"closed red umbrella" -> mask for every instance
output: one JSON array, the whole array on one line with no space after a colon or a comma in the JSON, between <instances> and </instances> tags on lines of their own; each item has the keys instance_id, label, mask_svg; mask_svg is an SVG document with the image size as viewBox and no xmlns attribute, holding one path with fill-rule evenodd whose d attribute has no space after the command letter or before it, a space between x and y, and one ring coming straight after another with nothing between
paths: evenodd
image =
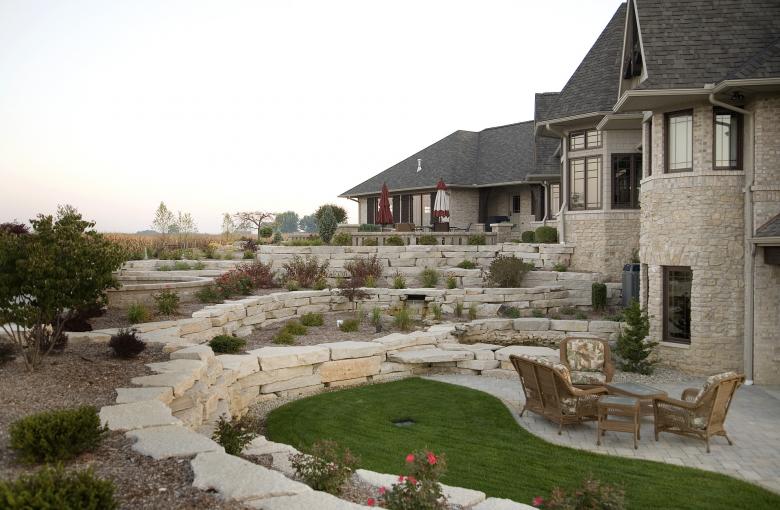
<instances>
[{"instance_id":1,"label":"closed red umbrella","mask_svg":"<svg viewBox=\"0 0 780 510\"><path fill-rule=\"evenodd\" d=\"M389 192L386 183L384 183L382 188L378 206L377 223L381 225L389 225L394 223L393 216L390 207Z\"/></svg>"},{"instance_id":2,"label":"closed red umbrella","mask_svg":"<svg viewBox=\"0 0 780 510\"><path fill-rule=\"evenodd\" d=\"M442 178L441 177L436 186L437 191L435 197L433 211L433 216L441 219L444 218L448 218L450 214L449 207L449 195L447 192L447 187Z\"/></svg>"}]
</instances>

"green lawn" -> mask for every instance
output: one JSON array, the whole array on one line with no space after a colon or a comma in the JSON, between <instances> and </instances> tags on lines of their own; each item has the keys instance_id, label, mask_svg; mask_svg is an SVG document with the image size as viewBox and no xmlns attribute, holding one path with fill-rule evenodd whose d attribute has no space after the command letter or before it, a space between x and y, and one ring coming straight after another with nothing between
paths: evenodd
<instances>
[{"instance_id":1,"label":"green lawn","mask_svg":"<svg viewBox=\"0 0 780 510\"><path fill-rule=\"evenodd\" d=\"M780 508L780 496L748 483L709 472L659 463L594 454L550 444L532 435L518 425L501 401L485 393L454 385L415 378L390 383L373 385L318 395L290 403L272 412L268 420L268 436L272 440L295 445L304 450L318 439L329 438L349 448L361 458L361 467L385 473L401 474L405 455L414 449L427 448L447 455L448 471L442 481L447 484L481 490L491 496L508 498L529 504L534 496L547 496L555 486L570 488L578 485L586 475L620 486L625 490L629 508L699 509L742 508L749 509ZM417 424L407 428L395 427L391 421L411 417Z\"/></svg>"}]
</instances>

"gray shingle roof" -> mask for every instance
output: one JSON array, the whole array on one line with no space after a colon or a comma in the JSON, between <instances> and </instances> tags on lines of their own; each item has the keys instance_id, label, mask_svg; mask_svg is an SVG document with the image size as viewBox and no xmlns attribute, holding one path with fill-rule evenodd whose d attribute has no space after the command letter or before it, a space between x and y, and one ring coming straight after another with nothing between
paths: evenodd
<instances>
[{"instance_id":1,"label":"gray shingle roof","mask_svg":"<svg viewBox=\"0 0 780 510\"><path fill-rule=\"evenodd\" d=\"M543 93L535 93L535 100L534 117L536 121L543 119L549 118L547 115L557 100L561 92L547 92Z\"/></svg>"},{"instance_id":2,"label":"gray shingle roof","mask_svg":"<svg viewBox=\"0 0 780 510\"><path fill-rule=\"evenodd\" d=\"M757 229L756 233L756 237L780 237L780 213L763 225Z\"/></svg>"},{"instance_id":3,"label":"gray shingle roof","mask_svg":"<svg viewBox=\"0 0 780 510\"><path fill-rule=\"evenodd\" d=\"M379 193L382 184L386 182L390 190L434 188L440 177L450 186L483 186L493 184L524 181L529 174L538 173L535 158L538 149L540 157L549 157L557 146L555 140L534 137L534 121L528 121L486 129L480 132L457 131L374 176L342 194L341 196L354 196ZM417 172L417 158L422 159L421 171ZM541 168L548 168L542 164Z\"/></svg>"},{"instance_id":4,"label":"gray shingle roof","mask_svg":"<svg viewBox=\"0 0 780 510\"><path fill-rule=\"evenodd\" d=\"M780 0L636 0L647 78L637 89L699 88L708 83L716 83L729 77L746 78L780 76L780 59L778 55L777 40L780 33Z\"/></svg>"},{"instance_id":5,"label":"gray shingle roof","mask_svg":"<svg viewBox=\"0 0 780 510\"><path fill-rule=\"evenodd\" d=\"M625 20L626 4L621 4L594 44L551 105L542 102L543 111L535 114L536 120L548 120L586 113L611 111L617 99Z\"/></svg>"}]
</instances>

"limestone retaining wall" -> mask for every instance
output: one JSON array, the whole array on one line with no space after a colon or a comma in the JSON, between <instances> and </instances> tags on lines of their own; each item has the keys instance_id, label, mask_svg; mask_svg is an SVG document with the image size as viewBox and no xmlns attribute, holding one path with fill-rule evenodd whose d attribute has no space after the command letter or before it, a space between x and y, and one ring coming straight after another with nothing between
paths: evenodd
<instances>
[{"instance_id":1,"label":"limestone retaining wall","mask_svg":"<svg viewBox=\"0 0 780 510\"><path fill-rule=\"evenodd\" d=\"M136 303L142 303L152 307L155 303L154 296L165 290L173 291L178 295L182 303L192 302L196 301L195 294L203 288L213 284L213 278L201 276L174 274L163 272L134 272L121 274L118 279L121 286L119 289L111 289L107 291L108 305L114 307L126 307Z\"/></svg>"}]
</instances>

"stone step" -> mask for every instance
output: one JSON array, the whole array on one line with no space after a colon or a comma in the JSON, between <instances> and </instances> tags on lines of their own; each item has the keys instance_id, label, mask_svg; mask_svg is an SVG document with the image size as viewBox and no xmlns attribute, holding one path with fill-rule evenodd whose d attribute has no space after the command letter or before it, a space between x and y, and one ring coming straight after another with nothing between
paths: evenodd
<instances>
[{"instance_id":1,"label":"stone step","mask_svg":"<svg viewBox=\"0 0 780 510\"><path fill-rule=\"evenodd\" d=\"M475 506L470 510L535 510L536 507L507 499L495 498L488 498Z\"/></svg>"},{"instance_id":2,"label":"stone step","mask_svg":"<svg viewBox=\"0 0 780 510\"><path fill-rule=\"evenodd\" d=\"M346 501L327 493L319 491L311 491L292 496L286 496L245 502L249 507L265 510L354 510L369 509L370 507Z\"/></svg>"},{"instance_id":3,"label":"stone step","mask_svg":"<svg viewBox=\"0 0 780 510\"><path fill-rule=\"evenodd\" d=\"M182 422L173 416L170 408L164 403L157 399L101 407L99 414L101 423L106 424L110 430L119 430L124 431L166 425L178 425Z\"/></svg>"},{"instance_id":4,"label":"stone step","mask_svg":"<svg viewBox=\"0 0 780 510\"><path fill-rule=\"evenodd\" d=\"M514 346L509 346L496 351L495 355L495 359L499 361L509 361L510 355L518 355L522 354L539 357L547 357L557 359L559 359L560 355L559 351L548 347L534 346L522 346L516 345Z\"/></svg>"},{"instance_id":5,"label":"stone step","mask_svg":"<svg viewBox=\"0 0 780 510\"><path fill-rule=\"evenodd\" d=\"M474 353L469 351L460 351L446 350L438 348L433 348L429 349L403 351L388 355L388 360L393 362L410 364L431 363L453 362L469 360L473 360L475 357Z\"/></svg>"},{"instance_id":6,"label":"stone step","mask_svg":"<svg viewBox=\"0 0 780 510\"><path fill-rule=\"evenodd\" d=\"M173 399L173 393L171 387L143 387L141 388L116 388L117 395L116 400L116 404L122 404L152 400L158 400L166 404L170 404Z\"/></svg>"},{"instance_id":7,"label":"stone step","mask_svg":"<svg viewBox=\"0 0 780 510\"><path fill-rule=\"evenodd\" d=\"M187 457L201 453L217 451L224 452L223 447L210 439L182 426L174 425L153 427L128 431L126 436L136 441L131 448L144 455L150 456L156 460L172 457Z\"/></svg>"}]
</instances>

